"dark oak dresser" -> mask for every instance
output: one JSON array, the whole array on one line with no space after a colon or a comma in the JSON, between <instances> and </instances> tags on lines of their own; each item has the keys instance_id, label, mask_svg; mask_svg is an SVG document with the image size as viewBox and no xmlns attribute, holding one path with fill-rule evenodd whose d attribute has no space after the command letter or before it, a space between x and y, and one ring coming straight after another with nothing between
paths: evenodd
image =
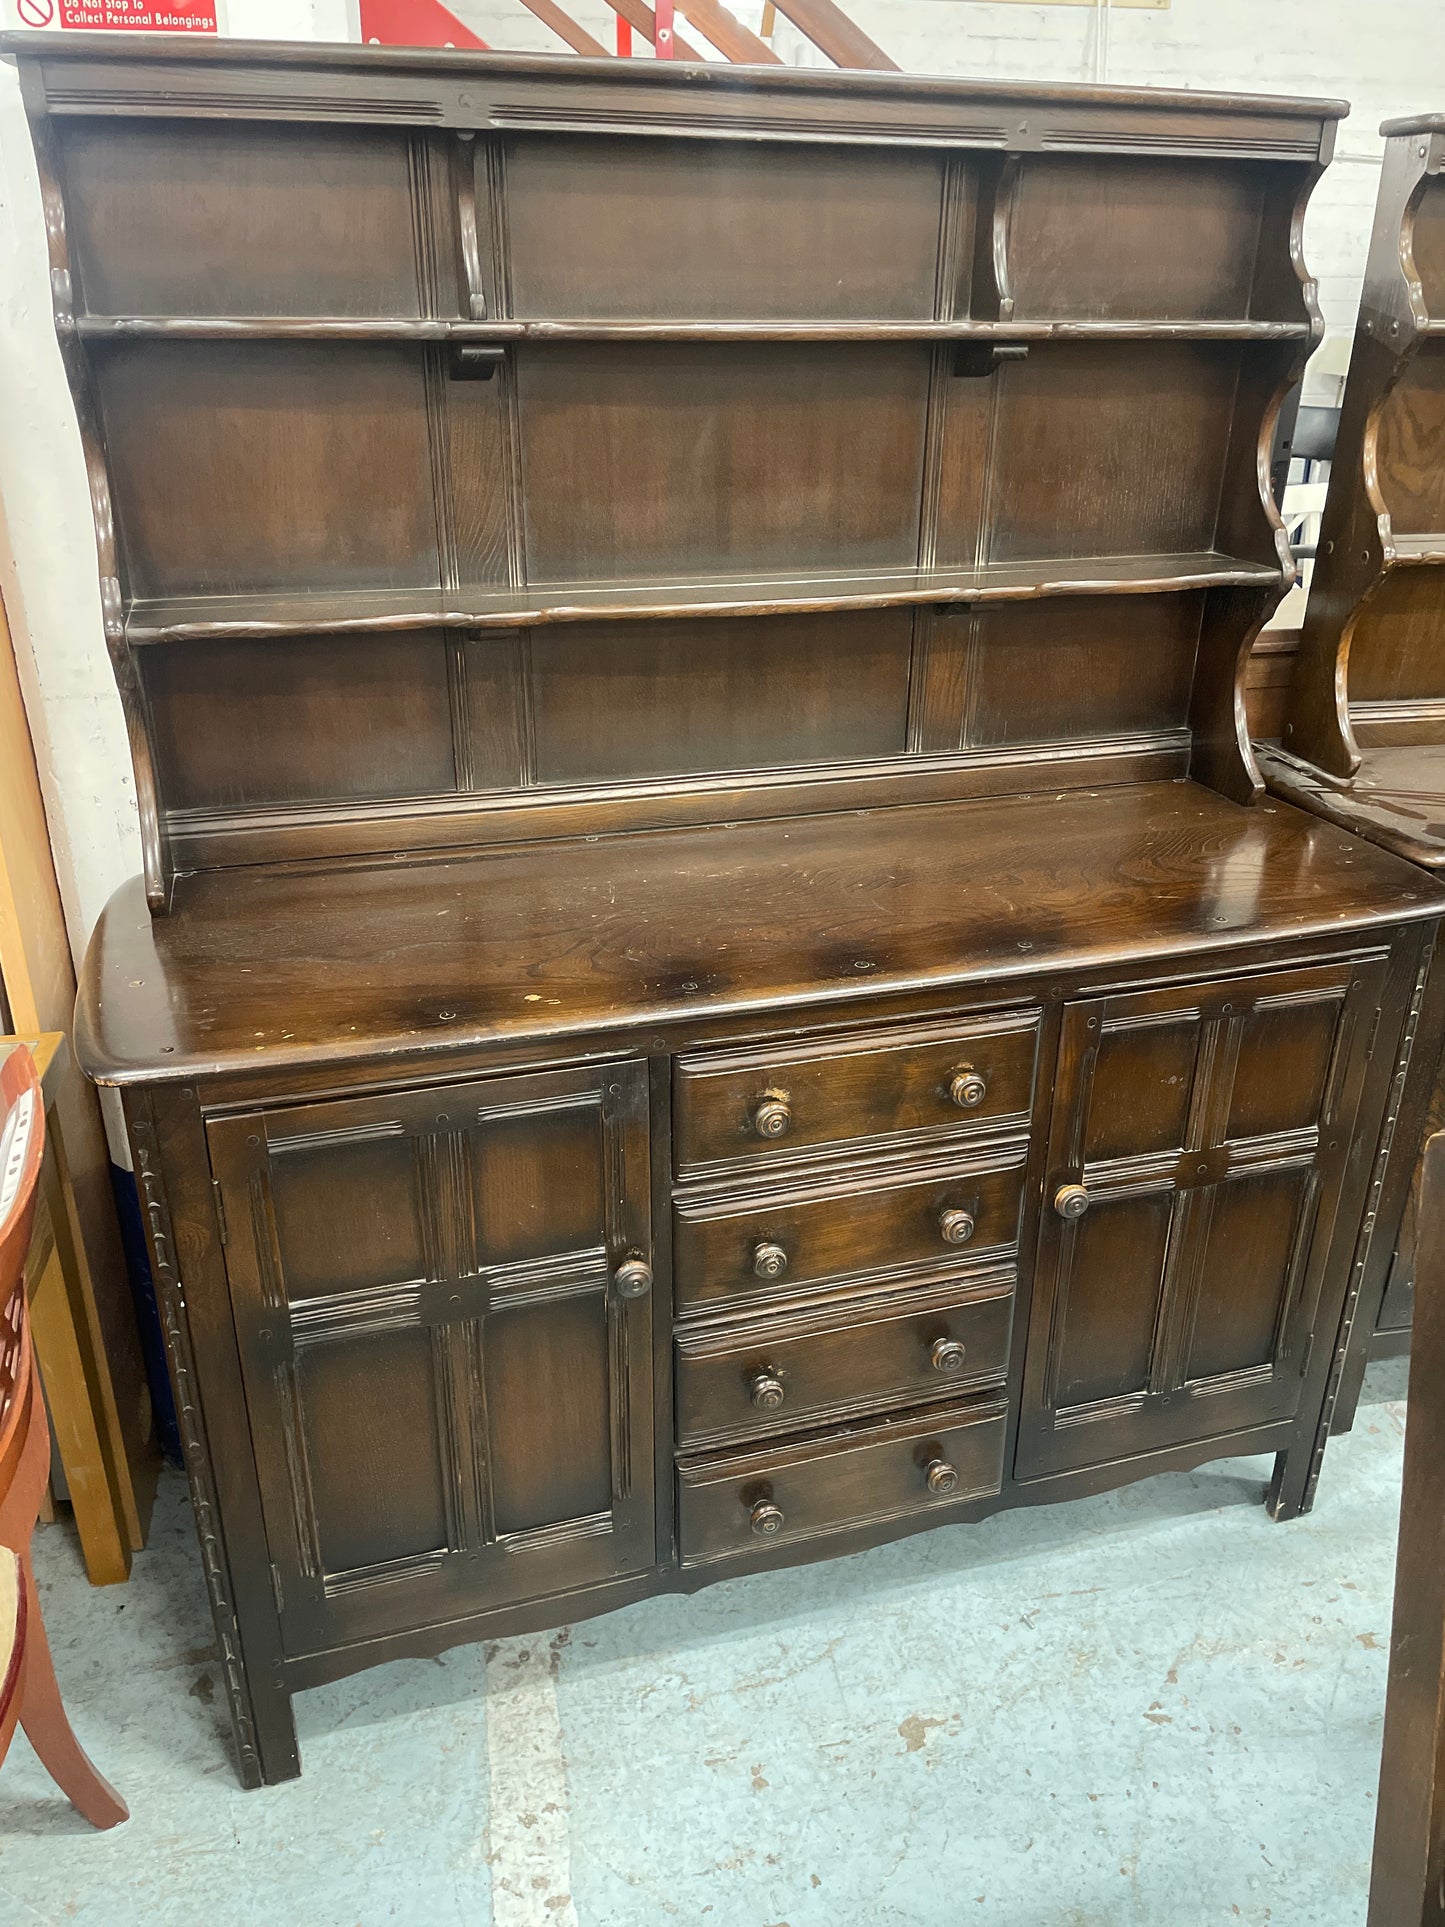
<instances>
[{"instance_id":1,"label":"dark oak dresser","mask_svg":"<svg viewBox=\"0 0 1445 1927\"><path fill-rule=\"evenodd\" d=\"M580 60L219 46L110 50L76 37L16 47L41 161L58 325L90 461L109 641L132 733L147 870L107 907L86 966L76 1041L90 1074L124 1092L244 1779L298 1772L291 1692L393 1656L568 1621L643 1597L1234 1454L1273 1452L1276 1517L1311 1503L1394 1134L1413 1132L1407 1075L1443 888L1417 868L1264 794L1242 715L1241 666L1294 570L1266 484L1270 423L1319 329L1299 233L1339 105Z\"/></svg>"},{"instance_id":2,"label":"dark oak dresser","mask_svg":"<svg viewBox=\"0 0 1445 1927\"><path fill-rule=\"evenodd\" d=\"M1385 122L1385 157L1363 293L1297 668L1280 741L1260 747L1263 772L1274 792L1437 874L1445 870L1445 115ZM1351 1421L1367 1361L1408 1350L1412 1317L1419 1151L1425 1135L1445 1125L1445 1059L1438 1044L1419 1053L1413 1077L1429 1086L1423 1124L1409 1140L1401 1133L1393 1155L1414 1173L1401 1216L1379 1227L1353 1329L1334 1425L1341 1430ZM1445 971L1427 995L1426 1026L1439 1039L1433 1006L1445 1000Z\"/></svg>"}]
</instances>

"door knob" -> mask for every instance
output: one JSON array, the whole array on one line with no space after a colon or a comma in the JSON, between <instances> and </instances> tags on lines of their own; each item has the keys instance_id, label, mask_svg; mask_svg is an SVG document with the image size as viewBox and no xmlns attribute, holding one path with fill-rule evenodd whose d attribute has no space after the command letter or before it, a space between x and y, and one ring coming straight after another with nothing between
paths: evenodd
<instances>
[{"instance_id":1,"label":"door knob","mask_svg":"<svg viewBox=\"0 0 1445 1927\"><path fill-rule=\"evenodd\" d=\"M653 1281L653 1272L649 1264L639 1257L631 1257L618 1267L615 1276L615 1283L619 1295L626 1299L636 1299L646 1296L651 1289Z\"/></svg>"},{"instance_id":2,"label":"door knob","mask_svg":"<svg viewBox=\"0 0 1445 1927\"><path fill-rule=\"evenodd\" d=\"M972 1213L959 1207L943 1210L939 1218L939 1228L944 1241L956 1246L968 1242L975 1230L975 1219Z\"/></svg>"},{"instance_id":3,"label":"door knob","mask_svg":"<svg viewBox=\"0 0 1445 1927\"><path fill-rule=\"evenodd\" d=\"M754 1246L752 1270L759 1279L775 1280L784 1274L788 1265L788 1256L786 1251L778 1242L763 1239Z\"/></svg>"},{"instance_id":4,"label":"door knob","mask_svg":"<svg viewBox=\"0 0 1445 1927\"><path fill-rule=\"evenodd\" d=\"M960 1108L976 1108L983 1100L987 1092L987 1084L983 1076L970 1065L959 1066L952 1077L949 1086L949 1093L953 1102Z\"/></svg>"},{"instance_id":5,"label":"door knob","mask_svg":"<svg viewBox=\"0 0 1445 1927\"><path fill-rule=\"evenodd\" d=\"M749 1514L751 1529L755 1535L763 1537L777 1536L785 1523L783 1510L770 1500L759 1500L752 1506Z\"/></svg>"},{"instance_id":6,"label":"door knob","mask_svg":"<svg viewBox=\"0 0 1445 1927\"><path fill-rule=\"evenodd\" d=\"M1079 1219L1087 1212L1092 1201L1090 1195L1083 1184L1074 1183L1062 1186L1055 1193L1053 1202L1055 1211L1063 1218L1070 1221Z\"/></svg>"},{"instance_id":7,"label":"door knob","mask_svg":"<svg viewBox=\"0 0 1445 1927\"><path fill-rule=\"evenodd\" d=\"M942 1374L950 1374L960 1372L966 1363L967 1351L964 1343L954 1338L940 1337L933 1342L930 1351L930 1358L933 1370Z\"/></svg>"},{"instance_id":8,"label":"door knob","mask_svg":"<svg viewBox=\"0 0 1445 1927\"><path fill-rule=\"evenodd\" d=\"M785 1398L785 1387L779 1374L770 1368L762 1367L750 1374L748 1381L749 1393L752 1405L760 1411L773 1410L781 1406Z\"/></svg>"}]
</instances>

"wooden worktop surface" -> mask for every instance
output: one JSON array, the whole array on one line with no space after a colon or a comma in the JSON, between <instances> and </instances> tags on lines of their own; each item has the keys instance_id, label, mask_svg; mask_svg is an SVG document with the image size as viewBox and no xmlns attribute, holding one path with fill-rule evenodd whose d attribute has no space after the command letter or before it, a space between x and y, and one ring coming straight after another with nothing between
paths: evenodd
<instances>
[{"instance_id":1,"label":"wooden worktop surface","mask_svg":"<svg viewBox=\"0 0 1445 1927\"><path fill-rule=\"evenodd\" d=\"M180 880L172 915L152 921L138 878L115 895L93 936L81 987L75 1042L82 1065L102 1082L128 1083L427 1056L448 1049L677 1025L759 1011L814 1010L885 993L986 983L1430 918L1445 912L1445 887L1396 859L1280 802L1244 809L1188 781L1106 790L681 829L333 869L217 872Z\"/></svg>"}]
</instances>

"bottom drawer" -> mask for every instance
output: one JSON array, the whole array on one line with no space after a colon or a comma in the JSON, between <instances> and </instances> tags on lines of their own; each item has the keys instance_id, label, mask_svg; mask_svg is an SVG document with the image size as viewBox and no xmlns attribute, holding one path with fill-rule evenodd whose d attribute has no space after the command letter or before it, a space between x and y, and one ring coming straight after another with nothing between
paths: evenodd
<instances>
[{"instance_id":1,"label":"bottom drawer","mask_svg":"<svg viewBox=\"0 0 1445 1927\"><path fill-rule=\"evenodd\" d=\"M771 1546L806 1540L994 1494L1001 1489L1007 1404L1001 1399L954 1407L765 1452L736 1454L678 1467L681 1565L692 1567L732 1557L757 1556Z\"/></svg>"}]
</instances>

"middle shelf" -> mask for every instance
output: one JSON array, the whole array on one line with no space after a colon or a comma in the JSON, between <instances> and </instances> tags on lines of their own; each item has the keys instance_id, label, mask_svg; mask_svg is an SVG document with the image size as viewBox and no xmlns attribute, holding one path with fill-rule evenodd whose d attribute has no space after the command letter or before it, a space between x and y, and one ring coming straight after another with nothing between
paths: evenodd
<instances>
[{"instance_id":1,"label":"middle shelf","mask_svg":"<svg viewBox=\"0 0 1445 1927\"><path fill-rule=\"evenodd\" d=\"M921 568L840 575L754 577L749 579L428 592L401 589L281 591L136 599L123 620L125 639L136 646L196 639L359 633L420 628L507 629L580 621L806 613L924 605L987 604L1079 595L1156 594L1211 587L1281 585L1282 568L1206 550L1171 554L1106 555L1041 562L987 565L968 569Z\"/></svg>"},{"instance_id":2,"label":"middle shelf","mask_svg":"<svg viewBox=\"0 0 1445 1927\"><path fill-rule=\"evenodd\" d=\"M1297 351L1293 341L1145 337L1127 346L1090 338L990 347L962 340L538 341L470 348L427 340L109 340L87 348L98 434L114 502L114 632L138 643L190 634L253 634L396 626L501 627L600 617L809 610L1280 582L1285 569L1279 524L1259 487L1261 439Z\"/></svg>"}]
</instances>

